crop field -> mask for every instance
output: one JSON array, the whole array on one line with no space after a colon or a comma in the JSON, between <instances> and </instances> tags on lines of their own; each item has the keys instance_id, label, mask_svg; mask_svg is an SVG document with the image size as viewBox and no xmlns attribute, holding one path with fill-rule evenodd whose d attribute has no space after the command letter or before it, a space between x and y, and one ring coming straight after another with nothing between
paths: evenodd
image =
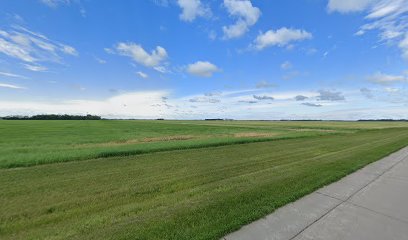
<instances>
[{"instance_id":1,"label":"crop field","mask_svg":"<svg viewBox=\"0 0 408 240\"><path fill-rule=\"evenodd\" d=\"M58 121L30 121L29 123L22 121L1 121L0 128L1 135L0 140L1 147L0 154L0 168L37 165L47 163L89 159L109 156L130 155L141 153L154 152L167 150L193 148L224 145L257 141L265 141L273 139L292 138L333 133L333 129L303 128L270 124L255 122L216 122L212 123L196 121L77 121ZM334 130L341 131L341 129Z\"/></svg>"},{"instance_id":2,"label":"crop field","mask_svg":"<svg viewBox=\"0 0 408 240\"><path fill-rule=\"evenodd\" d=\"M267 215L276 209L344 176L399 149L408 145L408 122L325 122L213 121L119 121L109 120L87 121L4 121L0 125L0 239L218 239L243 225Z\"/></svg>"}]
</instances>

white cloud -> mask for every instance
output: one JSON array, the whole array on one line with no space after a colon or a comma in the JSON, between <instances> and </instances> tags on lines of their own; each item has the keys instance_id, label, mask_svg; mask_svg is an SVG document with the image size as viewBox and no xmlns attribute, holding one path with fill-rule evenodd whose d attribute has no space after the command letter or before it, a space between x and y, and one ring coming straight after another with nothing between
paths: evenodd
<instances>
[{"instance_id":1,"label":"white cloud","mask_svg":"<svg viewBox=\"0 0 408 240\"><path fill-rule=\"evenodd\" d=\"M26 63L31 64L38 62L60 62L63 54L78 56L78 53L75 48L49 39L43 35L19 26L14 26L11 31L0 30L0 52L12 58L14 58Z\"/></svg>"},{"instance_id":2,"label":"white cloud","mask_svg":"<svg viewBox=\"0 0 408 240\"><path fill-rule=\"evenodd\" d=\"M271 83L264 80L261 81L256 84L256 88L258 89L263 88L267 88L276 87L276 84Z\"/></svg>"},{"instance_id":3,"label":"white cloud","mask_svg":"<svg viewBox=\"0 0 408 240\"><path fill-rule=\"evenodd\" d=\"M11 19L11 21L22 24L26 23L25 22L24 18L19 15L15 13L13 14L9 13L5 14L7 15L7 18Z\"/></svg>"},{"instance_id":4,"label":"white cloud","mask_svg":"<svg viewBox=\"0 0 408 240\"><path fill-rule=\"evenodd\" d=\"M355 12L364 10L368 7L369 7L371 3L378 2L378 0L329 0L328 5L328 10L331 12L337 11L342 13Z\"/></svg>"},{"instance_id":5,"label":"white cloud","mask_svg":"<svg viewBox=\"0 0 408 240\"><path fill-rule=\"evenodd\" d=\"M144 50L142 46L138 44L130 42L129 43L125 43L121 42L122 43L119 43L115 46L116 52L120 55L129 57L136 62L143 65L147 67L157 67L161 65L164 60L168 57L166 50L162 47L161 46L157 46L154 50L152 50L150 54Z\"/></svg>"},{"instance_id":6,"label":"white cloud","mask_svg":"<svg viewBox=\"0 0 408 240\"><path fill-rule=\"evenodd\" d=\"M137 75L143 78L148 78L148 75L146 73L139 71L135 73L137 74Z\"/></svg>"},{"instance_id":7,"label":"white cloud","mask_svg":"<svg viewBox=\"0 0 408 240\"><path fill-rule=\"evenodd\" d=\"M32 71L37 72L44 72L48 70L46 67L40 65L24 64L23 63L24 68L25 68Z\"/></svg>"},{"instance_id":8,"label":"white cloud","mask_svg":"<svg viewBox=\"0 0 408 240\"><path fill-rule=\"evenodd\" d=\"M217 96L221 96L222 94L222 92L218 91L212 91L214 92L209 92L204 94L205 96L210 97Z\"/></svg>"},{"instance_id":9,"label":"white cloud","mask_svg":"<svg viewBox=\"0 0 408 240\"><path fill-rule=\"evenodd\" d=\"M208 34L209 39L214 40L218 37L217 36L216 32L212 30L212 32L211 30Z\"/></svg>"},{"instance_id":10,"label":"white cloud","mask_svg":"<svg viewBox=\"0 0 408 240\"><path fill-rule=\"evenodd\" d=\"M180 19L184 21L192 22L194 20L198 17L207 17L212 15L211 11L209 7L203 5L201 1L199 0L177 0L177 3L182 10L182 12L180 15Z\"/></svg>"},{"instance_id":11,"label":"white cloud","mask_svg":"<svg viewBox=\"0 0 408 240\"><path fill-rule=\"evenodd\" d=\"M80 10L80 12L81 16L85 18L86 16L86 12L85 7L84 9L81 5Z\"/></svg>"},{"instance_id":12,"label":"white cloud","mask_svg":"<svg viewBox=\"0 0 408 240\"><path fill-rule=\"evenodd\" d=\"M309 98L306 96L301 95L297 95L293 98L297 101L303 101Z\"/></svg>"},{"instance_id":13,"label":"white cloud","mask_svg":"<svg viewBox=\"0 0 408 240\"><path fill-rule=\"evenodd\" d=\"M73 84L69 86L72 87L70 88L80 91L84 91L87 89L79 84Z\"/></svg>"},{"instance_id":14,"label":"white cloud","mask_svg":"<svg viewBox=\"0 0 408 240\"><path fill-rule=\"evenodd\" d=\"M360 89L360 93L366 98L370 99L375 102L382 102L391 103L395 104L395 103L399 104L403 103L404 104L408 104L408 92L406 88L401 86L396 85L390 86L386 84L381 84L384 86L378 87L374 87L369 89L367 88L362 88Z\"/></svg>"},{"instance_id":15,"label":"white cloud","mask_svg":"<svg viewBox=\"0 0 408 240\"><path fill-rule=\"evenodd\" d=\"M394 75L384 74L380 72L378 72L372 75L367 78L368 80L374 83L381 84L389 84L397 82L408 82L408 80L407 76L401 75Z\"/></svg>"},{"instance_id":16,"label":"white cloud","mask_svg":"<svg viewBox=\"0 0 408 240\"><path fill-rule=\"evenodd\" d=\"M17 89L24 89L26 88L17 85L2 83L0 83L0 88L4 88Z\"/></svg>"},{"instance_id":17,"label":"white cloud","mask_svg":"<svg viewBox=\"0 0 408 240\"><path fill-rule=\"evenodd\" d=\"M95 56L95 60L99 63L101 64L105 64L108 62L106 60L96 57Z\"/></svg>"},{"instance_id":18,"label":"white cloud","mask_svg":"<svg viewBox=\"0 0 408 240\"><path fill-rule=\"evenodd\" d=\"M408 33L406 33L404 39L401 40L398 46L399 46L402 51L402 55L407 61L408 59Z\"/></svg>"},{"instance_id":19,"label":"white cloud","mask_svg":"<svg viewBox=\"0 0 408 240\"><path fill-rule=\"evenodd\" d=\"M306 54L311 55L312 55L318 52L319 51L315 48L309 48L305 49Z\"/></svg>"},{"instance_id":20,"label":"white cloud","mask_svg":"<svg viewBox=\"0 0 408 240\"><path fill-rule=\"evenodd\" d=\"M62 46L61 51L62 51L67 54L75 56L78 56L78 53L75 48L71 47L72 46L64 45L62 43L61 48Z\"/></svg>"},{"instance_id":21,"label":"white cloud","mask_svg":"<svg viewBox=\"0 0 408 240\"><path fill-rule=\"evenodd\" d=\"M215 65L207 61L198 61L196 62L188 65L187 68L187 72L193 75L199 76L202 77L210 77L216 72L221 70Z\"/></svg>"},{"instance_id":22,"label":"white cloud","mask_svg":"<svg viewBox=\"0 0 408 240\"><path fill-rule=\"evenodd\" d=\"M281 47L286 46L290 43L296 41L300 41L310 39L312 38L312 34L304 30L300 29L289 29L285 27L284 27L274 31L275 30L270 30L264 33L260 33L254 42L254 47L259 50L263 49L270 46L277 46Z\"/></svg>"},{"instance_id":23,"label":"white cloud","mask_svg":"<svg viewBox=\"0 0 408 240\"><path fill-rule=\"evenodd\" d=\"M28 79L28 77L12 73L6 72L0 72L0 75L7 77L19 78L24 79Z\"/></svg>"},{"instance_id":24,"label":"white cloud","mask_svg":"<svg viewBox=\"0 0 408 240\"><path fill-rule=\"evenodd\" d=\"M11 115L29 115L45 113L66 114L94 114L109 118L144 118L189 119L220 118L243 119L269 119L273 120L286 119L326 119L355 120L365 118L408 118L406 108L408 101L406 91L401 91L389 93L382 90L384 99L377 100L373 99L369 101L357 91L345 91L348 101L352 102L352 106L341 101L317 101L316 92L312 91L301 91L277 92L275 89L272 93L257 89L243 89L234 91L223 91L220 95L212 96L205 96L204 93L196 95L172 98L168 91L164 90L133 92L125 93L101 100L69 100L61 101L55 100L41 101L24 101L14 100L0 101L0 116ZM274 101L254 101L254 94L258 96L274 96ZM308 97L308 101L300 102L294 100L294 96L302 95ZM325 105L320 108L316 105ZM302 103L310 103L303 106ZM316 107L309 105L313 103Z\"/></svg>"},{"instance_id":25,"label":"white cloud","mask_svg":"<svg viewBox=\"0 0 408 240\"><path fill-rule=\"evenodd\" d=\"M169 5L169 0L153 0L151 1L157 5L157 6L164 7L168 7Z\"/></svg>"},{"instance_id":26,"label":"white cloud","mask_svg":"<svg viewBox=\"0 0 408 240\"><path fill-rule=\"evenodd\" d=\"M382 2L381 0L378 4L374 5L374 6L370 13L366 17L366 18L371 19L380 18L394 13L398 11L400 7L404 7L402 6L404 2L405 1L397 0L383 0Z\"/></svg>"},{"instance_id":27,"label":"white cloud","mask_svg":"<svg viewBox=\"0 0 408 240\"><path fill-rule=\"evenodd\" d=\"M220 100L215 98L203 97L197 97L189 99L189 102L194 103L210 103L212 104L221 102L220 101Z\"/></svg>"},{"instance_id":28,"label":"white cloud","mask_svg":"<svg viewBox=\"0 0 408 240\"><path fill-rule=\"evenodd\" d=\"M274 97L265 95L253 95L253 97L254 99L262 101L263 100L274 100Z\"/></svg>"},{"instance_id":29,"label":"white cloud","mask_svg":"<svg viewBox=\"0 0 408 240\"><path fill-rule=\"evenodd\" d=\"M290 69L294 66L290 63L292 62L286 61L284 62L280 65L281 69L286 70Z\"/></svg>"},{"instance_id":30,"label":"white cloud","mask_svg":"<svg viewBox=\"0 0 408 240\"><path fill-rule=\"evenodd\" d=\"M374 97L371 89L365 88L361 88L360 91L366 98L372 99Z\"/></svg>"},{"instance_id":31,"label":"white cloud","mask_svg":"<svg viewBox=\"0 0 408 240\"><path fill-rule=\"evenodd\" d=\"M109 54L115 54L115 51L113 49L109 48L104 48L104 51Z\"/></svg>"},{"instance_id":32,"label":"white cloud","mask_svg":"<svg viewBox=\"0 0 408 240\"><path fill-rule=\"evenodd\" d=\"M395 93L400 91L400 89L399 88L387 87L383 89L385 90L385 91L389 93Z\"/></svg>"},{"instance_id":33,"label":"white cloud","mask_svg":"<svg viewBox=\"0 0 408 240\"><path fill-rule=\"evenodd\" d=\"M330 10L330 5L339 6L333 9L333 11L337 11L345 13L353 11L362 11L366 13L365 19L367 23L361 26L359 30L354 34L357 36L361 36L369 31L378 30L380 41L388 44L386 45L394 45L399 47L404 58L408 60L408 18L406 17L408 13L408 0L370 0L372 1L364 0L353 0L330 0L328 6ZM339 7L342 4L348 5L343 8Z\"/></svg>"},{"instance_id":34,"label":"white cloud","mask_svg":"<svg viewBox=\"0 0 408 240\"><path fill-rule=\"evenodd\" d=\"M7 55L21 60L27 62L34 62L36 59L30 55L30 54L26 49L22 48L20 48L17 44L4 40L6 39L0 38L0 52Z\"/></svg>"},{"instance_id":35,"label":"white cloud","mask_svg":"<svg viewBox=\"0 0 408 240\"><path fill-rule=\"evenodd\" d=\"M304 103L300 103L303 105L311 107L320 107L323 105L314 103L306 102Z\"/></svg>"},{"instance_id":36,"label":"white cloud","mask_svg":"<svg viewBox=\"0 0 408 240\"><path fill-rule=\"evenodd\" d=\"M247 0L224 0L224 5L228 11L229 15L237 19L236 23L229 26L223 26L224 38L226 39L237 38L245 34L249 29L249 27L253 26L258 20L261 14L260 9L252 5L251 1Z\"/></svg>"},{"instance_id":37,"label":"white cloud","mask_svg":"<svg viewBox=\"0 0 408 240\"><path fill-rule=\"evenodd\" d=\"M166 67L162 66L157 66L153 67L153 69L161 73L166 73L170 72Z\"/></svg>"},{"instance_id":38,"label":"white cloud","mask_svg":"<svg viewBox=\"0 0 408 240\"><path fill-rule=\"evenodd\" d=\"M345 100L345 98L342 94L341 92L335 92L328 90L319 90L319 95L317 97L318 100L327 101L338 101Z\"/></svg>"},{"instance_id":39,"label":"white cloud","mask_svg":"<svg viewBox=\"0 0 408 240\"><path fill-rule=\"evenodd\" d=\"M70 4L71 1L69 0L40 0L41 2L49 7L55 8L56 7L63 4L66 5Z\"/></svg>"},{"instance_id":40,"label":"white cloud","mask_svg":"<svg viewBox=\"0 0 408 240\"><path fill-rule=\"evenodd\" d=\"M88 114L86 113L100 115L104 117L117 118L156 118L164 114L167 115L168 108L163 105L163 99L161 98L168 96L169 92L167 91L162 90L158 91L130 92L101 100L75 100L42 102L28 101L0 101L0 115L29 115L45 113L53 114Z\"/></svg>"}]
</instances>

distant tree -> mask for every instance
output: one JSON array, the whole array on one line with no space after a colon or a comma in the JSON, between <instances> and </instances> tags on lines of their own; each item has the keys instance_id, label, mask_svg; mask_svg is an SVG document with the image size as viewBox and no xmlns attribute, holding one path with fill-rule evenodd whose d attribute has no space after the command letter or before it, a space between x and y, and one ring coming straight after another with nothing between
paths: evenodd
<instances>
[{"instance_id":1,"label":"distant tree","mask_svg":"<svg viewBox=\"0 0 408 240\"><path fill-rule=\"evenodd\" d=\"M360 121L408 121L407 119L359 119L361 120L357 120Z\"/></svg>"},{"instance_id":2,"label":"distant tree","mask_svg":"<svg viewBox=\"0 0 408 240\"><path fill-rule=\"evenodd\" d=\"M34 115L30 117L28 116L22 116L18 115L12 116L6 116L1 118L1 119L6 120L101 120L101 116L92 115L88 114L84 116L82 115L70 115L66 114L62 115L56 114L42 114L40 115Z\"/></svg>"}]
</instances>

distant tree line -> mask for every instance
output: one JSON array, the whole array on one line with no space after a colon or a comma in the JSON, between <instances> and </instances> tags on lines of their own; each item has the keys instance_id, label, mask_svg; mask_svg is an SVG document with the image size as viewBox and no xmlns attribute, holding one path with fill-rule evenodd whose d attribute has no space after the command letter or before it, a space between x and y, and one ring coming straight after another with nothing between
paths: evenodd
<instances>
[{"instance_id":1,"label":"distant tree line","mask_svg":"<svg viewBox=\"0 0 408 240\"><path fill-rule=\"evenodd\" d=\"M408 121L407 119L359 119L361 120L357 120L360 121Z\"/></svg>"},{"instance_id":2,"label":"distant tree line","mask_svg":"<svg viewBox=\"0 0 408 240\"><path fill-rule=\"evenodd\" d=\"M89 115L71 115L63 114L65 115L53 114L40 114L42 115L24 116L9 116L1 117L1 119L6 120L101 120L100 116L93 115L87 114Z\"/></svg>"}]
</instances>

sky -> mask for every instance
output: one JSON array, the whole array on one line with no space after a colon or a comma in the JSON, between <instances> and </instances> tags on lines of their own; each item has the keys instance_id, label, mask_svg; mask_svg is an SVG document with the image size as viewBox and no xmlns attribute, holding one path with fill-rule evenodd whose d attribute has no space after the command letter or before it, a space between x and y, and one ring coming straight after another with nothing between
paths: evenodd
<instances>
[{"instance_id":1,"label":"sky","mask_svg":"<svg viewBox=\"0 0 408 240\"><path fill-rule=\"evenodd\" d=\"M0 4L0 115L71 114L94 114L109 118L135 118L196 119L213 118L278 120L283 119L303 119L348 120L390 118L397 119L408 118L408 0L139 0L110 1L106 0L2 0Z\"/></svg>"}]
</instances>

